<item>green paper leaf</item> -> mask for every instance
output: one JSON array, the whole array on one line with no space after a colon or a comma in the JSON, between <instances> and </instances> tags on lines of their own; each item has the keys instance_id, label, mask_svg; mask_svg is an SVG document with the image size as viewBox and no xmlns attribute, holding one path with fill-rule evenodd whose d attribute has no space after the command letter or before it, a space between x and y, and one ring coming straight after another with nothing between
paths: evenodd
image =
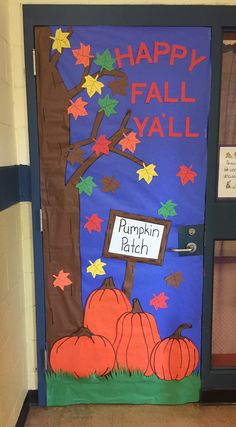
<instances>
[{"instance_id":1,"label":"green paper leaf","mask_svg":"<svg viewBox=\"0 0 236 427\"><path fill-rule=\"evenodd\" d=\"M89 196L91 196L93 192L93 189L98 186L93 182L93 177L89 176L88 177L84 179L81 176L80 182L76 184L76 188L78 189L80 194L84 193L88 195Z\"/></svg>"},{"instance_id":2,"label":"green paper leaf","mask_svg":"<svg viewBox=\"0 0 236 427\"><path fill-rule=\"evenodd\" d=\"M109 49L105 49L105 50L101 55L98 53L96 54L96 58L94 61L95 64L102 67L101 68L101 69L105 69L109 71L113 70L114 68L113 64L116 62L116 58L114 58L112 57L110 52Z\"/></svg>"},{"instance_id":3,"label":"green paper leaf","mask_svg":"<svg viewBox=\"0 0 236 427\"><path fill-rule=\"evenodd\" d=\"M176 216L177 214L175 210L175 207L178 205L169 200L165 203L163 203L161 202L162 207L158 209L158 214L163 216L165 220L168 217Z\"/></svg>"},{"instance_id":4,"label":"green paper leaf","mask_svg":"<svg viewBox=\"0 0 236 427\"><path fill-rule=\"evenodd\" d=\"M115 108L118 103L118 102L116 99L112 98L111 99L109 95L107 95L103 98L99 98L98 101L99 106L101 107L99 111L104 111L105 115L108 117L113 114L116 114L117 112L115 109Z\"/></svg>"}]
</instances>

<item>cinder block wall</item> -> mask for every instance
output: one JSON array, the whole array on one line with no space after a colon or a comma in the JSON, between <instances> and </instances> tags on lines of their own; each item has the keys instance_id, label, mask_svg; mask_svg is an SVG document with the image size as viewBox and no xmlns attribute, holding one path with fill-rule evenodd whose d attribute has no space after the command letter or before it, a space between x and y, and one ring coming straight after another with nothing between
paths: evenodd
<instances>
[{"instance_id":1,"label":"cinder block wall","mask_svg":"<svg viewBox=\"0 0 236 427\"><path fill-rule=\"evenodd\" d=\"M0 212L0 275L1 279L0 292L0 399L0 426L9 427L14 427L26 394L27 390L37 388L36 365L36 354L35 309L33 270L31 205L27 203L20 203ZM1 54L0 67L0 166L4 166L16 164L29 164L29 148L27 129L27 118L25 84L23 34L22 3L29 4L115 4L179 4L236 5L236 0L227 1L221 0L178 0L174 1L168 0L154 1L146 0L118 0L114 1L108 0L72 0L68 2L64 0L0 0L0 50Z\"/></svg>"}]
</instances>

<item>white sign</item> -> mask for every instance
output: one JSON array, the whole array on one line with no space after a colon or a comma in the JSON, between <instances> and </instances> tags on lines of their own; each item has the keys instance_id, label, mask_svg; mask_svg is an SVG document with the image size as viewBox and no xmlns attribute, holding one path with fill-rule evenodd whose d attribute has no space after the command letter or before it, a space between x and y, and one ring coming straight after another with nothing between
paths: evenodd
<instances>
[{"instance_id":1,"label":"white sign","mask_svg":"<svg viewBox=\"0 0 236 427\"><path fill-rule=\"evenodd\" d=\"M106 257L122 259L135 262L136 261L154 264L161 265L163 261L168 233L170 228L170 221L134 214L111 210L110 215L107 232L105 240L103 255Z\"/></svg>"},{"instance_id":2,"label":"white sign","mask_svg":"<svg viewBox=\"0 0 236 427\"><path fill-rule=\"evenodd\" d=\"M113 231L109 248L109 252L124 255L129 255L141 258L145 258L158 259L164 230L164 225L160 225L133 219L116 216Z\"/></svg>"},{"instance_id":3,"label":"white sign","mask_svg":"<svg viewBox=\"0 0 236 427\"><path fill-rule=\"evenodd\" d=\"M236 146L221 146L220 149L219 163L218 186L218 198L236 198Z\"/></svg>"}]
</instances>

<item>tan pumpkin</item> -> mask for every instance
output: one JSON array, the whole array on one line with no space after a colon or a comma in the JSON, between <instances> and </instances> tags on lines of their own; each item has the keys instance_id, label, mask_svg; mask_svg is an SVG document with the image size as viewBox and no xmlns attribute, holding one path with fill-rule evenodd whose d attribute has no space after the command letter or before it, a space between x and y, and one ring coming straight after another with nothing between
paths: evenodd
<instances>
[{"instance_id":1,"label":"tan pumpkin","mask_svg":"<svg viewBox=\"0 0 236 427\"><path fill-rule=\"evenodd\" d=\"M153 374L150 363L150 355L156 343L160 341L160 337L154 316L148 313L143 312L140 303L138 299L134 299L132 311L124 314L120 317L117 323L117 332L116 339L114 343L114 347L116 354L116 360L117 366L121 369L125 369L131 371L141 371L145 376L149 376Z\"/></svg>"},{"instance_id":2,"label":"tan pumpkin","mask_svg":"<svg viewBox=\"0 0 236 427\"><path fill-rule=\"evenodd\" d=\"M103 282L101 287L93 291L89 296L86 302L84 320L84 326L90 329L95 334L101 335L107 338L112 343L114 342L116 334L116 325L117 321L122 314L131 310L131 305L125 294L120 290L116 288L112 277L108 277Z\"/></svg>"}]
</instances>

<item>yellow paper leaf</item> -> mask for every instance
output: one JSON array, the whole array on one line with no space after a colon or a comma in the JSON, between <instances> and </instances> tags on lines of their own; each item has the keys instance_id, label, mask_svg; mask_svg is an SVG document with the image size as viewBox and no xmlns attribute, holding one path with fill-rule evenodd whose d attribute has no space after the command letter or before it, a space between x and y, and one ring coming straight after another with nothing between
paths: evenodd
<instances>
[{"instance_id":1,"label":"yellow paper leaf","mask_svg":"<svg viewBox=\"0 0 236 427\"><path fill-rule=\"evenodd\" d=\"M103 268L106 264L107 263L102 262L100 258L95 261L96 262L89 261L90 265L90 266L87 267L87 272L92 274L93 278L95 278L97 274L98 275L105 275L106 273Z\"/></svg>"},{"instance_id":2,"label":"yellow paper leaf","mask_svg":"<svg viewBox=\"0 0 236 427\"><path fill-rule=\"evenodd\" d=\"M54 40L52 47L53 50L57 50L60 54L62 52L62 48L70 48L70 42L68 39L70 32L63 32L60 27L59 29L56 30L54 38L53 36L50 36L50 38Z\"/></svg>"},{"instance_id":3,"label":"yellow paper leaf","mask_svg":"<svg viewBox=\"0 0 236 427\"><path fill-rule=\"evenodd\" d=\"M97 93L101 94L101 90L104 85L102 82L97 81L98 77L98 74L94 79L92 76L88 75L86 76L85 77L85 82L82 86L82 87L87 89L87 93L90 98L97 92Z\"/></svg>"},{"instance_id":4,"label":"yellow paper leaf","mask_svg":"<svg viewBox=\"0 0 236 427\"><path fill-rule=\"evenodd\" d=\"M158 175L155 171L156 165L152 164L146 166L144 162L143 164L143 168L139 169L137 172L138 176L139 174L138 181L139 181L142 179L144 179L147 184L150 184L154 176L158 176Z\"/></svg>"}]
</instances>

